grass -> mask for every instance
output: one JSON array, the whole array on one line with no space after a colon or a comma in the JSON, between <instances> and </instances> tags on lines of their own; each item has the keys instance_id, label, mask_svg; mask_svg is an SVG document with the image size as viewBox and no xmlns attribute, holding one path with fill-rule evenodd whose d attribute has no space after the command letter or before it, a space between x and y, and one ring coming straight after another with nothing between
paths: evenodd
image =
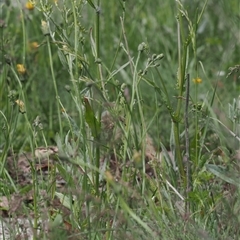
<instances>
[{"instance_id":1,"label":"grass","mask_svg":"<svg viewBox=\"0 0 240 240\"><path fill-rule=\"evenodd\" d=\"M222 0L215 3L208 1L163 1L156 7L156 3L140 0L135 4L124 1L82 1L46 0L26 3L19 2L15 7L7 1L1 4L1 33L0 120L2 131L0 138L1 162L1 220L22 218L31 221L32 239L239 239L239 233L239 82L239 2ZM14 239L22 234L13 222L9 227L13 233L8 239Z\"/></svg>"}]
</instances>

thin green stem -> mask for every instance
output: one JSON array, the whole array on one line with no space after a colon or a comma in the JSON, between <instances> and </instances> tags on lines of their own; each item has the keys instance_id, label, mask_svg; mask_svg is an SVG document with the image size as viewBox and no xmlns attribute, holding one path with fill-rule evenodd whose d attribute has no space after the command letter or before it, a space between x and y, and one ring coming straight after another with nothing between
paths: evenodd
<instances>
[{"instance_id":1,"label":"thin green stem","mask_svg":"<svg viewBox=\"0 0 240 240\"><path fill-rule=\"evenodd\" d=\"M185 187L186 185L186 175L184 169L182 157L180 145L181 145L180 141L179 132L179 124L178 122L174 122L173 125L174 134L175 148L175 156L178 166L181 178L183 181Z\"/></svg>"},{"instance_id":2,"label":"thin green stem","mask_svg":"<svg viewBox=\"0 0 240 240\"><path fill-rule=\"evenodd\" d=\"M127 39L125 30L124 26L125 14L123 14L123 17L120 17L121 24L123 36L125 42L127 53L129 59L131 71L133 73L135 71L132 59L131 60L130 52Z\"/></svg>"},{"instance_id":3,"label":"thin green stem","mask_svg":"<svg viewBox=\"0 0 240 240\"><path fill-rule=\"evenodd\" d=\"M100 10L101 12L100 4L100 0L97 0L97 5L95 11L96 9L96 16L95 31L95 36L96 50L97 58L96 60L100 59Z\"/></svg>"},{"instance_id":4,"label":"thin green stem","mask_svg":"<svg viewBox=\"0 0 240 240\"><path fill-rule=\"evenodd\" d=\"M141 53L139 50L138 54L134 68L133 80L132 87L132 93L129 108L129 110L126 117L126 124L125 133L124 150L124 154L123 158L125 162L127 155L128 142L130 133L130 129L132 117L134 103L135 99L135 95L137 90L138 80L137 68L140 58Z\"/></svg>"},{"instance_id":5,"label":"thin green stem","mask_svg":"<svg viewBox=\"0 0 240 240\"><path fill-rule=\"evenodd\" d=\"M146 172L145 167L145 161L146 139L146 126L144 118L143 109L142 110L141 100L138 87L137 85L136 94L137 102L138 104L138 108L140 116L140 121L142 132L141 140L142 150L142 164L143 168L142 183L142 195L144 195L145 191L145 174ZM141 79L142 78L139 78L139 82Z\"/></svg>"},{"instance_id":6,"label":"thin green stem","mask_svg":"<svg viewBox=\"0 0 240 240\"><path fill-rule=\"evenodd\" d=\"M21 22L22 28L23 40L22 55L22 63L25 67L26 50L26 30L25 30L26 28L25 27L24 16L21 2L18 0L19 9L21 14L20 15Z\"/></svg>"},{"instance_id":7,"label":"thin green stem","mask_svg":"<svg viewBox=\"0 0 240 240\"><path fill-rule=\"evenodd\" d=\"M52 53L50 41L50 36L48 35L46 35L48 51L49 59L49 61L51 73L52 78L55 92L57 103L57 111L59 124L60 130L60 136L62 136L63 132L61 118L61 113L59 101L59 96L57 86L54 70L53 64Z\"/></svg>"},{"instance_id":8,"label":"thin green stem","mask_svg":"<svg viewBox=\"0 0 240 240\"><path fill-rule=\"evenodd\" d=\"M183 158L181 153L180 142L180 137L179 124L181 120L181 115L183 96L184 87L186 70L187 58L188 51L189 39L185 39L184 29L182 21L182 15L180 10L179 8L178 17L178 60L179 64L178 71L178 90L179 88L178 95L177 106L175 114L173 115L174 133L175 142L176 160L177 161L181 177L184 183L185 188L186 186L186 174L184 170L183 162Z\"/></svg>"},{"instance_id":9,"label":"thin green stem","mask_svg":"<svg viewBox=\"0 0 240 240\"><path fill-rule=\"evenodd\" d=\"M74 22L74 46L75 62L75 77L77 80L78 70L78 51L79 41L78 36L79 30L77 21L76 6L75 7L76 1L71 0L73 1L71 1L72 5L73 14Z\"/></svg>"},{"instance_id":10,"label":"thin green stem","mask_svg":"<svg viewBox=\"0 0 240 240\"><path fill-rule=\"evenodd\" d=\"M95 60L98 66L98 77L101 83L102 92L104 97L106 98L105 83L103 82L102 69L100 51L100 10L101 12L100 3L101 5L100 0L97 0L97 5L95 9L96 11L95 31L95 35L96 53L96 60ZM100 166L100 146L98 143L95 149L95 165L98 170ZM97 170L95 173L95 190L97 195L99 195L99 173ZM98 142L100 142L100 136L97 136L97 139L94 139ZM98 119L101 119L101 111L99 111L99 114Z\"/></svg>"},{"instance_id":11,"label":"thin green stem","mask_svg":"<svg viewBox=\"0 0 240 240\"><path fill-rule=\"evenodd\" d=\"M189 128L188 113L190 94L190 78L189 74L187 74L186 85L186 93L185 112L185 117L184 115L185 121L185 136L186 154L186 174L187 179L186 194L185 194L187 199L189 194L189 193L192 189L192 183L191 170L190 147L189 132ZM190 202L186 201L185 205L186 213L187 214L189 214L190 210Z\"/></svg>"},{"instance_id":12,"label":"thin green stem","mask_svg":"<svg viewBox=\"0 0 240 240\"><path fill-rule=\"evenodd\" d=\"M157 67L156 69L157 73L159 77L159 79L163 88L163 92L165 96L165 99L167 108L169 111L171 115L172 118L172 109L173 109L169 96L166 86L162 77Z\"/></svg>"}]
</instances>

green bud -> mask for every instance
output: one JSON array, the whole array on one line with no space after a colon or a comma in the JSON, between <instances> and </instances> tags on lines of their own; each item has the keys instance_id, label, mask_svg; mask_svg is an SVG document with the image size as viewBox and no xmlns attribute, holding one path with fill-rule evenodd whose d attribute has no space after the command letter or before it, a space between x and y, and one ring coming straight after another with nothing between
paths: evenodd
<instances>
[{"instance_id":1,"label":"green bud","mask_svg":"<svg viewBox=\"0 0 240 240\"><path fill-rule=\"evenodd\" d=\"M98 59L95 59L95 63L100 64L102 63L100 62L102 62L100 58L96 58Z\"/></svg>"},{"instance_id":2,"label":"green bud","mask_svg":"<svg viewBox=\"0 0 240 240\"><path fill-rule=\"evenodd\" d=\"M142 52L147 49L147 44L143 42L140 44L139 43L138 50L138 51Z\"/></svg>"},{"instance_id":3,"label":"green bud","mask_svg":"<svg viewBox=\"0 0 240 240\"><path fill-rule=\"evenodd\" d=\"M157 58L157 54L153 54L152 56L152 60L155 60Z\"/></svg>"},{"instance_id":4,"label":"green bud","mask_svg":"<svg viewBox=\"0 0 240 240\"><path fill-rule=\"evenodd\" d=\"M164 58L164 54L159 54L158 56L157 54L156 60L160 60Z\"/></svg>"},{"instance_id":5,"label":"green bud","mask_svg":"<svg viewBox=\"0 0 240 240\"><path fill-rule=\"evenodd\" d=\"M69 92L71 91L71 87L69 85L65 85L65 89L68 93Z\"/></svg>"},{"instance_id":6,"label":"green bud","mask_svg":"<svg viewBox=\"0 0 240 240\"><path fill-rule=\"evenodd\" d=\"M10 90L9 95L8 93L8 97L11 103L14 104L17 98L17 92L14 90Z\"/></svg>"}]
</instances>

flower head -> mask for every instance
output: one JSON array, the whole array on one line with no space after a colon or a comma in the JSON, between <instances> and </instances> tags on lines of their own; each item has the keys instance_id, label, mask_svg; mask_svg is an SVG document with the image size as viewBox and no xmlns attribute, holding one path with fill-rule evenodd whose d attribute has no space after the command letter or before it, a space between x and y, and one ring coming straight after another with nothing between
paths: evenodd
<instances>
[{"instance_id":1,"label":"flower head","mask_svg":"<svg viewBox=\"0 0 240 240\"><path fill-rule=\"evenodd\" d=\"M26 73L26 69L23 64L17 64L17 70L19 74L24 75Z\"/></svg>"},{"instance_id":2,"label":"flower head","mask_svg":"<svg viewBox=\"0 0 240 240\"><path fill-rule=\"evenodd\" d=\"M28 48L30 52L33 52L38 49L39 45L38 42L34 41L35 42L31 42L28 44Z\"/></svg>"},{"instance_id":3,"label":"flower head","mask_svg":"<svg viewBox=\"0 0 240 240\"><path fill-rule=\"evenodd\" d=\"M34 9L34 5L32 1L27 1L25 5L26 9L31 10L33 10Z\"/></svg>"},{"instance_id":4,"label":"flower head","mask_svg":"<svg viewBox=\"0 0 240 240\"><path fill-rule=\"evenodd\" d=\"M15 101L19 108L19 110L21 113L25 113L26 111L25 110L25 106L23 101L18 99Z\"/></svg>"},{"instance_id":5,"label":"flower head","mask_svg":"<svg viewBox=\"0 0 240 240\"><path fill-rule=\"evenodd\" d=\"M194 79L193 78L193 82L196 84L198 84L202 83L202 79L198 77Z\"/></svg>"}]
</instances>

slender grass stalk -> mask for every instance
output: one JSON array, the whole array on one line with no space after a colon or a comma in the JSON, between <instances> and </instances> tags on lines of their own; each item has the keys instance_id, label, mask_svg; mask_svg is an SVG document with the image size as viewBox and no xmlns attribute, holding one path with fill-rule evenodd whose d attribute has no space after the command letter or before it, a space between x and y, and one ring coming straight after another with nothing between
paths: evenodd
<instances>
[{"instance_id":1,"label":"slender grass stalk","mask_svg":"<svg viewBox=\"0 0 240 240\"><path fill-rule=\"evenodd\" d=\"M120 203L120 205L124 211L126 211L133 219L149 233L155 240L156 236L154 232L145 222L140 219L141 218L137 216L134 212L126 203L122 197L119 197Z\"/></svg>"},{"instance_id":2,"label":"slender grass stalk","mask_svg":"<svg viewBox=\"0 0 240 240\"><path fill-rule=\"evenodd\" d=\"M0 176L3 176L3 173L5 168L7 156L7 152L10 146L10 143L12 139L11 138L11 124L8 124L8 121L6 117L2 111L0 109L0 114L1 114L4 120L5 124L4 128L6 129L2 130L5 132L5 130L7 134L5 134L6 143L3 149L1 156L1 161Z\"/></svg>"},{"instance_id":3,"label":"slender grass stalk","mask_svg":"<svg viewBox=\"0 0 240 240\"><path fill-rule=\"evenodd\" d=\"M6 143L2 152L1 158L1 162L0 175L2 179L3 177L4 173L9 181L10 181L11 185L16 193L18 192L17 188L8 172L5 168L7 156L7 152L10 146L10 144L12 140L11 135L12 137L11 130L11 121L9 125L6 117L2 111L0 109L0 116L1 114L3 118L5 123L5 130L7 134L5 135L6 137Z\"/></svg>"},{"instance_id":4,"label":"slender grass stalk","mask_svg":"<svg viewBox=\"0 0 240 240\"><path fill-rule=\"evenodd\" d=\"M51 73L51 75L53 82L55 93L55 95L57 103L57 110L59 126L60 134L62 137L63 133L62 123L61 116L61 112L59 102L59 97L57 85L55 76L53 63L52 54L50 39L50 36L48 35L46 35L47 46L48 50L49 61Z\"/></svg>"},{"instance_id":5,"label":"slender grass stalk","mask_svg":"<svg viewBox=\"0 0 240 240\"><path fill-rule=\"evenodd\" d=\"M174 122L173 125L173 130L175 145L175 150L176 154L175 156L178 167L179 167L180 177L183 181L184 186L186 187L186 176L183 165L182 156L180 146L181 145L180 141L180 137L179 124L178 122Z\"/></svg>"},{"instance_id":6,"label":"slender grass stalk","mask_svg":"<svg viewBox=\"0 0 240 240\"><path fill-rule=\"evenodd\" d=\"M97 0L97 5L95 11L96 9L96 15L95 30L95 34L96 50L97 58L96 60L97 62L99 58L100 60L100 15L101 11L100 0Z\"/></svg>"},{"instance_id":7,"label":"slender grass stalk","mask_svg":"<svg viewBox=\"0 0 240 240\"><path fill-rule=\"evenodd\" d=\"M84 119L84 113L82 108L83 102L83 100L80 92L79 91L78 84L76 80L77 79L79 78L78 74L79 58L79 53L78 55L79 49L79 40L78 38L80 29L79 29L76 9L81 5L77 5L77 2L72 0L71 2L72 6L73 15L74 21L74 46L75 66L75 73L73 73L73 69L72 65L73 63L71 57L71 55L67 56L67 60L69 72L72 84L73 84L74 94L70 93L74 102L75 103L77 107L79 120L80 125L79 128L81 132L83 140L86 141L87 136L86 135ZM88 180L86 175L84 175L83 180L83 187L86 192L88 188ZM86 151L84 151L84 155L83 157L86 164L88 160L87 161L88 156L86 155ZM84 142L84 145L86 149L87 147L87 142ZM87 166L84 167L86 173L87 171ZM70 122L69 121L69 125L72 130L72 128ZM79 142L79 138L78 136L78 140Z\"/></svg>"},{"instance_id":8,"label":"slender grass stalk","mask_svg":"<svg viewBox=\"0 0 240 240\"><path fill-rule=\"evenodd\" d=\"M26 51L26 30L24 18L23 10L21 6L21 2L18 0L17 0L19 7L20 12L21 14L20 13L21 22L23 38L22 51L22 63L25 67Z\"/></svg>"},{"instance_id":9,"label":"slender grass stalk","mask_svg":"<svg viewBox=\"0 0 240 240\"><path fill-rule=\"evenodd\" d=\"M126 119L126 124L124 134L125 135L124 138L125 138L123 150L123 161L126 161L127 157L127 152L129 140L131 124L133 110L134 104L135 99L136 91L138 91L138 78L137 67L140 59L141 53L139 50L138 55L136 61L134 65L134 70L132 88L132 93L130 102L129 107L129 111L127 112ZM124 173L123 175L125 175Z\"/></svg>"},{"instance_id":10,"label":"slender grass stalk","mask_svg":"<svg viewBox=\"0 0 240 240\"><path fill-rule=\"evenodd\" d=\"M77 79L78 75L78 63L79 65L78 52L79 41L78 37L79 31L77 20L77 16L76 9L78 6L75 4L77 4L76 1L71 0L72 8L74 23L74 47L75 63L75 79ZM74 80L73 77L72 80Z\"/></svg>"},{"instance_id":11,"label":"slender grass stalk","mask_svg":"<svg viewBox=\"0 0 240 240\"><path fill-rule=\"evenodd\" d=\"M189 112L188 112L190 96L190 78L188 73L186 81L186 93L185 112L185 117L184 115L185 123L185 135L186 153L186 176L187 180L186 193L186 198L187 198L189 194L188 194L192 189L192 182L191 169L191 165L190 148L189 129L189 125L188 116ZM190 202L188 201L186 201L185 205L186 213L187 215L190 211Z\"/></svg>"},{"instance_id":12,"label":"slender grass stalk","mask_svg":"<svg viewBox=\"0 0 240 240\"><path fill-rule=\"evenodd\" d=\"M109 70L111 73L113 69L116 62L117 57L120 49L121 48L121 44L123 37L123 31L122 29L121 34L119 38L119 41L118 46L113 59L111 66ZM123 8L122 6L123 10L123 14L122 12L123 17L121 19L121 25L124 20L125 16L125 1L122 2L123 6L122 4Z\"/></svg>"},{"instance_id":13,"label":"slender grass stalk","mask_svg":"<svg viewBox=\"0 0 240 240\"><path fill-rule=\"evenodd\" d=\"M138 104L138 108L140 116L141 135L141 145L142 153L141 151L142 163L142 184L141 186L142 190L142 194L143 196L145 192L146 182L146 157L145 153L146 149L146 145L147 131L144 116L142 107L141 103L140 94L138 90L136 92L136 96Z\"/></svg>"},{"instance_id":14,"label":"slender grass stalk","mask_svg":"<svg viewBox=\"0 0 240 240\"><path fill-rule=\"evenodd\" d=\"M98 66L98 77L101 83L101 86L104 97L106 98L105 83L103 82L102 69L100 51L100 21L101 5L100 0L97 0L96 13L95 32L96 53L96 62ZM95 163L97 168L99 169L100 165L100 147L98 143L96 147L96 153L95 151L96 156L95 157L96 159ZM95 176L96 180L95 178L96 183L95 188L97 195L99 195L99 172L96 172ZM98 135L96 141L99 142L100 142L100 135ZM100 121L101 117L101 111L99 111L99 115L98 118Z\"/></svg>"},{"instance_id":15,"label":"slender grass stalk","mask_svg":"<svg viewBox=\"0 0 240 240\"><path fill-rule=\"evenodd\" d=\"M155 68L157 72L160 82L162 86L162 89L161 90L163 91L164 95L165 104L167 108L167 110L168 110L171 117L172 119L173 115L173 107L171 102L170 99L167 88L164 81L158 68Z\"/></svg>"},{"instance_id":16,"label":"slender grass stalk","mask_svg":"<svg viewBox=\"0 0 240 240\"><path fill-rule=\"evenodd\" d=\"M179 169L181 178L183 181L185 187L187 186L186 175L183 164L183 158L181 153L180 142L180 136L179 123L181 120L181 114L183 95L185 80L187 57L189 41L189 38L185 39L184 29L182 21L182 14L179 6L178 19L177 25L178 27L178 60L179 64L178 69L178 90L179 88L178 95L177 106L176 111L172 118L173 122L173 127L175 143L176 159ZM183 46L182 44L183 41Z\"/></svg>"},{"instance_id":17,"label":"slender grass stalk","mask_svg":"<svg viewBox=\"0 0 240 240\"><path fill-rule=\"evenodd\" d=\"M123 17L120 17L122 30L123 37L125 42L126 48L127 53L130 64L132 74L134 74L134 70L135 71L133 63L131 57L129 48L126 34L124 26L125 14L123 11Z\"/></svg>"}]
</instances>

